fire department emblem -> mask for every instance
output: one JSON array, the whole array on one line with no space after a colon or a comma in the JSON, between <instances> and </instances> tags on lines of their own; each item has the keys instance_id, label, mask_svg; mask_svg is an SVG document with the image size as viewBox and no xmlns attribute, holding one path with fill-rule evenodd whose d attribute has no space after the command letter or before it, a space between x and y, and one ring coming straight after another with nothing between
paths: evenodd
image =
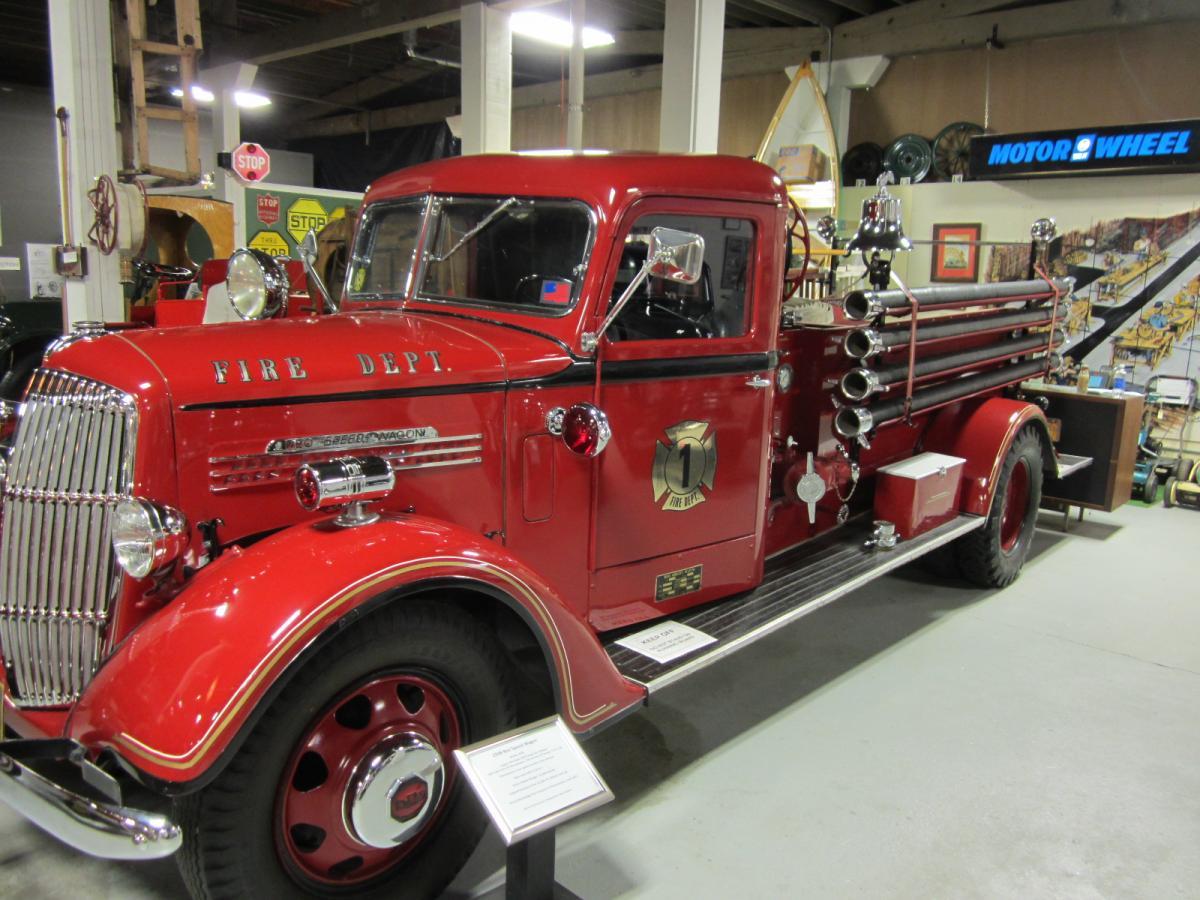
<instances>
[{"instance_id":1,"label":"fire department emblem","mask_svg":"<svg viewBox=\"0 0 1200 900\"><path fill-rule=\"evenodd\" d=\"M666 429L668 442L656 441L652 481L655 502L665 511L685 511L707 500L703 488L713 491L717 461L716 437L708 422L684 421Z\"/></svg>"}]
</instances>

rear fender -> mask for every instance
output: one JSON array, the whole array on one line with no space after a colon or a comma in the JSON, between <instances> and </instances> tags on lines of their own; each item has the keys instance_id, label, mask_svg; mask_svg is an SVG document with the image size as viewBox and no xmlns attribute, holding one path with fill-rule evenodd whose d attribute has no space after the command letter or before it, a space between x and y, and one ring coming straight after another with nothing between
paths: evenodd
<instances>
[{"instance_id":1,"label":"rear fender","mask_svg":"<svg viewBox=\"0 0 1200 900\"><path fill-rule=\"evenodd\" d=\"M197 574L185 590L133 632L106 661L75 708L66 733L91 749L111 749L145 776L184 791L215 776L274 695L324 641L375 607L452 582L458 591L475 589L485 603L490 597L514 608L539 639L556 687L559 710L573 730L584 733L644 699L644 691L619 675L593 633L536 574L498 544L451 524L415 516L402 516L351 529L334 528L327 520L296 526L241 551L230 551Z\"/></svg>"},{"instance_id":2,"label":"rear fender","mask_svg":"<svg viewBox=\"0 0 1200 900\"><path fill-rule=\"evenodd\" d=\"M994 397L971 409L948 410L933 422L926 436L925 449L965 458L960 507L965 514L988 515L1003 461L1020 430L1027 426L1034 427L1041 437L1043 470L1052 473L1056 471L1054 452L1047 421L1041 409L1027 402Z\"/></svg>"}]
</instances>

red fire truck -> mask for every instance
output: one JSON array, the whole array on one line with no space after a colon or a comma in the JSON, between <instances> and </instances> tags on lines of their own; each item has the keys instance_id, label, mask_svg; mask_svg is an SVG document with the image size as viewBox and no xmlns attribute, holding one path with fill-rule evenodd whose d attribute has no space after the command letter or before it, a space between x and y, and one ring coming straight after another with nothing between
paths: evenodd
<instances>
[{"instance_id":1,"label":"red fire truck","mask_svg":"<svg viewBox=\"0 0 1200 900\"><path fill-rule=\"evenodd\" d=\"M931 290L863 290L830 300L840 324L805 325L783 306L796 218L776 173L752 161L722 157L493 157L446 160L403 170L372 186L360 215L339 312L322 317L270 317L288 283L267 258L248 257L230 293L263 321L107 333L82 328L50 353L24 398L4 476L0 571L0 636L5 742L0 745L0 798L67 843L96 856L124 859L177 855L195 896L431 896L442 890L473 850L484 823L453 763L453 749L554 712L584 736L643 706L654 692L901 564L942 549L971 581L998 588L1016 577L1029 548L1044 473L1061 474L1042 410L1015 397L1018 384L1052 366L1060 281Z\"/></svg>"}]
</instances>

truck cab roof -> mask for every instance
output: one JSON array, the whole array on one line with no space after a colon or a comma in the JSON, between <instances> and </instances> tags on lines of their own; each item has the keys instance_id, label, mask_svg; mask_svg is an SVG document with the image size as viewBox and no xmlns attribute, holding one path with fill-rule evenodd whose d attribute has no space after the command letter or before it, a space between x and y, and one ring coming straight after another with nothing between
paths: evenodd
<instances>
[{"instance_id":1,"label":"truck cab roof","mask_svg":"<svg viewBox=\"0 0 1200 900\"><path fill-rule=\"evenodd\" d=\"M674 155L645 153L548 155L519 153L454 157L407 168L379 179L367 191L365 202L432 193L484 195L512 195L579 198L605 213L614 212L640 196L696 196L776 204L787 203L786 190L780 177L770 167L746 158L723 155Z\"/></svg>"}]
</instances>

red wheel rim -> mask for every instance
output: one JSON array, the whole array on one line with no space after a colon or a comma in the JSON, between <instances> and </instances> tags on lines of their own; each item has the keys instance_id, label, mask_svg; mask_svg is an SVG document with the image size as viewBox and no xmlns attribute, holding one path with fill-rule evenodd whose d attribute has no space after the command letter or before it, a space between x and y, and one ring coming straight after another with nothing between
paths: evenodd
<instances>
[{"instance_id":1,"label":"red wheel rim","mask_svg":"<svg viewBox=\"0 0 1200 900\"><path fill-rule=\"evenodd\" d=\"M356 886L379 877L416 849L445 812L455 784L452 751L461 746L462 728L456 707L445 690L429 677L415 672L378 675L344 692L315 718L292 754L279 787L276 832L279 852L295 874L324 885ZM380 767L380 759L395 759L393 766L405 767L418 750L423 765L434 751L442 762L435 778L395 776L396 768ZM405 836L401 843L379 847L379 817L381 810L387 825ZM376 817L372 833L358 819L365 811ZM392 805L378 803L379 791L387 791Z\"/></svg>"},{"instance_id":2,"label":"red wheel rim","mask_svg":"<svg viewBox=\"0 0 1200 900\"><path fill-rule=\"evenodd\" d=\"M1028 463L1022 458L1014 467L1009 477L1000 526L1001 547L1007 554L1015 548L1022 534L1029 502L1030 483Z\"/></svg>"}]
</instances>

